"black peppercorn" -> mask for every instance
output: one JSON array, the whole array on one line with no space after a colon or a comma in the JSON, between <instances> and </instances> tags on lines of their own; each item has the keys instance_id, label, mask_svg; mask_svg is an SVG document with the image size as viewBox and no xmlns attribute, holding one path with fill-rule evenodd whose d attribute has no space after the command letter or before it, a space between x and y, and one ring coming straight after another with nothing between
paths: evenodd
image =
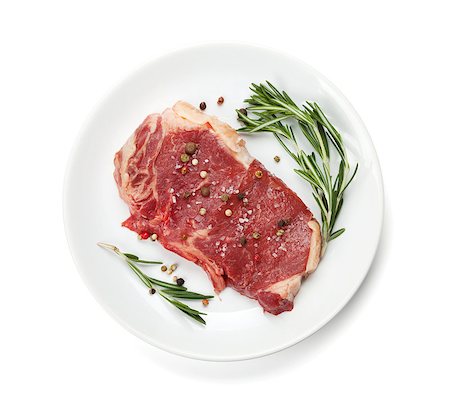
<instances>
[{"instance_id":1,"label":"black peppercorn","mask_svg":"<svg viewBox=\"0 0 450 406\"><path fill-rule=\"evenodd\" d=\"M243 200L245 198L245 194L243 193L239 193L237 196L239 200Z\"/></svg>"},{"instance_id":2,"label":"black peppercorn","mask_svg":"<svg viewBox=\"0 0 450 406\"><path fill-rule=\"evenodd\" d=\"M283 227L287 225L288 225L288 221L284 219L280 219L282 220L278 221L278 223L277 223L279 227Z\"/></svg>"},{"instance_id":3,"label":"black peppercorn","mask_svg":"<svg viewBox=\"0 0 450 406\"><path fill-rule=\"evenodd\" d=\"M200 110L205 110L206 108L206 104L205 102L201 102L199 106L200 108Z\"/></svg>"},{"instance_id":4,"label":"black peppercorn","mask_svg":"<svg viewBox=\"0 0 450 406\"><path fill-rule=\"evenodd\" d=\"M217 103L218 105L222 105L224 101L224 99L222 96L218 98Z\"/></svg>"},{"instance_id":5,"label":"black peppercorn","mask_svg":"<svg viewBox=\"0 0 450 406\"><path fill-rule=\"evenodd\" d=\"M155 295L156 291L154 288L151 288L149 292L149 293L153 295L154 293Z\"/></svg>"},{"instance_id":6,"label":"black peppercorn","mask_svg":"<svg viewBox=\"0 0 450 406\"><path fill-rule=\"evenodd\" d=\"M246 245L247 241L248 240L244 237L241 237L240 239L240 243L242 246Z\"/></svg>"},{"instance_id":7,"label":"black peppercorn","mask_svg":"<svg viewBox=\"0 0 450 406\"><path fill-rule=\"evenodd\" d=\"M183 278L179 278L176 280L176 284L179 286L182 286L185 282Z\"/></svg>"},{"instance_id":8,"label":"black peppercorn","mask_svg":"<svg viewBox=\"0 0 450 406\"><path fill-rule=\"evenodd\" d=\"M241 108L240 110L239 108L239 112L244 115L247 116L248 114L246 109L245 108Z\"/></svg>"}]
</instances>

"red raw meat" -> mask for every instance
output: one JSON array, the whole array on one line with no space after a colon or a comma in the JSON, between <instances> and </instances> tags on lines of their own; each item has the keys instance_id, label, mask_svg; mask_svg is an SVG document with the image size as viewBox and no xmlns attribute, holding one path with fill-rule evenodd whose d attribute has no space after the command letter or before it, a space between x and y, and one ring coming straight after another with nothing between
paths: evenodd
<instances>
[{"instance_id":1,"label":"red raw meat","mask_svg":"<svg viewBox=\"0 0 450 406\"><path fill-rule=\"evenodd\" d=\"M150 114L116 155L114 176L122 199L128 204L131 216L122 224L145 238L155 233L164 247L201 266L208 274L217 293L228 285L244 295L258 300L263 309L275 315L293 309L293 298L298 292L302 279L315 270L319 261L321 240L319 225L301 199L278 178L268 172L261 163L248 154L245 143L231 127L214 117L206 115L185 102L179 102L161 114ZM187 143L196 143L197 149L187 162L180 160ZM206 177L199 176L202 171L206 171Z\"/></svg>"}]
</instances>

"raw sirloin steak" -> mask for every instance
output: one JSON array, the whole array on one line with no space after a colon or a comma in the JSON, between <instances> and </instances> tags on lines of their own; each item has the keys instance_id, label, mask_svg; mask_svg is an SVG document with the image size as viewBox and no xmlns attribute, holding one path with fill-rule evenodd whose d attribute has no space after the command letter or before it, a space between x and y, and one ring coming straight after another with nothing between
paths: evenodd
<instances>
[{"instance_id":1,"label":"raw sirloin steak","mask_svg":"<svg viewBox=\"0 0 450 406\"><path fill-rule=\"evenodd\" d=\"M249 155L244 142L232 128L215 117L204 114L186 102L181 101L162 113L149 115L115 156L115 177L121 198L128 204L131 216L122 224L145 239L155 233L160 243L166 248L199 265L207 272L217 293L228 285L247 297L257 299L265 311L276 314L293 309L293 299L299 290L302 279L315 270L319 262L321 238L319 225L303 201L279 179L267 171L261 163Z\"/></svg>"}]
</instances>

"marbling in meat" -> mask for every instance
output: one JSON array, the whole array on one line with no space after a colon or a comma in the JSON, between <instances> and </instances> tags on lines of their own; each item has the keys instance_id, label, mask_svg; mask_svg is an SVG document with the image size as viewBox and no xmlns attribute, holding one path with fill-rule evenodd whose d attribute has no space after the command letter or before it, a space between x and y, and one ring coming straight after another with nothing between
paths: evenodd
<instances>
[{"instance_id":1,"label":"marbling in meat","mask_svg":"<svg viewBox=\"0 0 450 406\"><path fill-rule=\"evenodd\" d=\"M315 270L319 261L321 237L319 225L301 199L278 178L267 171L261 163L249 155L244 142L232 128L216 118L203 113L185 102L179 102L161 114L150 114L116 155L114 176L122 199L128 204L131 216L122 224L145 238L155 233L164 247L201 266L208 274L217 293L229 286L246 296L256 299L266 311L275 314L291 310L302 279Z\"/></svg>"}]
</instances>

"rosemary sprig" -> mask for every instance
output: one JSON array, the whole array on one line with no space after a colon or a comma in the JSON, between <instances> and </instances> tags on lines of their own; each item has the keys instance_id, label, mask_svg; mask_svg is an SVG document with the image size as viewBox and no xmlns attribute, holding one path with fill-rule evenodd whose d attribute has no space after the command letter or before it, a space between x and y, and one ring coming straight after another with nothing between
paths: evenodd
<instances>
[{"instance_id":1,"label":"rosemary sprig","mask_svg":"<svg viewBox=\"0 0 450 406\"><path fill-rule=\"evenodd\" d=\"M342 137L336 128L332 125L319 106L315 103L307 102L300 109L285 91L281 92L267 80L267 84L251 84L252 96L244 101L249 104L248 110L254 114L251 118L242 111L236 110L239 120L246 124L237 131L253 133L258 132L272 132L278 141L300 168L294 171L311 185L313 196L321 211L322 227L322 248L321 255L323 256L326 250L328 242L339 236L345 231L344 227L334 231L335 224L343 205L344 197L344 192L356 174L359 165L351 172L350 167ZM285 124L286 120L296 121L304 136L315 152L308 154L302 150L291 125ZM330 149L329 140L340 158L339 168L336 175L332 177L330 165ZM316 158L316 153L320 159Z\"/></svg>"},{"instance_id":2,"label":"rosemary sprig","mask_svg":"<svg viewBox=\"0 0 450 406\"><path fill-rule=\"evenodd\" d=\"M193 300L201 300L210 299L215 296L205 295L195 292L188 291L185 286L180 286L177 284L169 283L149 276L142 272L134 263L153 264L162 264L162 262L156 261L145 261L133 254L127 253L123 253L120 249L113 245L99 242L97 245L103 248L110 250L123 259L144 284L149 288L152 293L156 291L155 286L159 287L158 294L185 314L198 322L202 324L206 324L205 320L200 316L206 314L190 307L176 299Z\"/></svg>"}]
</instances>

